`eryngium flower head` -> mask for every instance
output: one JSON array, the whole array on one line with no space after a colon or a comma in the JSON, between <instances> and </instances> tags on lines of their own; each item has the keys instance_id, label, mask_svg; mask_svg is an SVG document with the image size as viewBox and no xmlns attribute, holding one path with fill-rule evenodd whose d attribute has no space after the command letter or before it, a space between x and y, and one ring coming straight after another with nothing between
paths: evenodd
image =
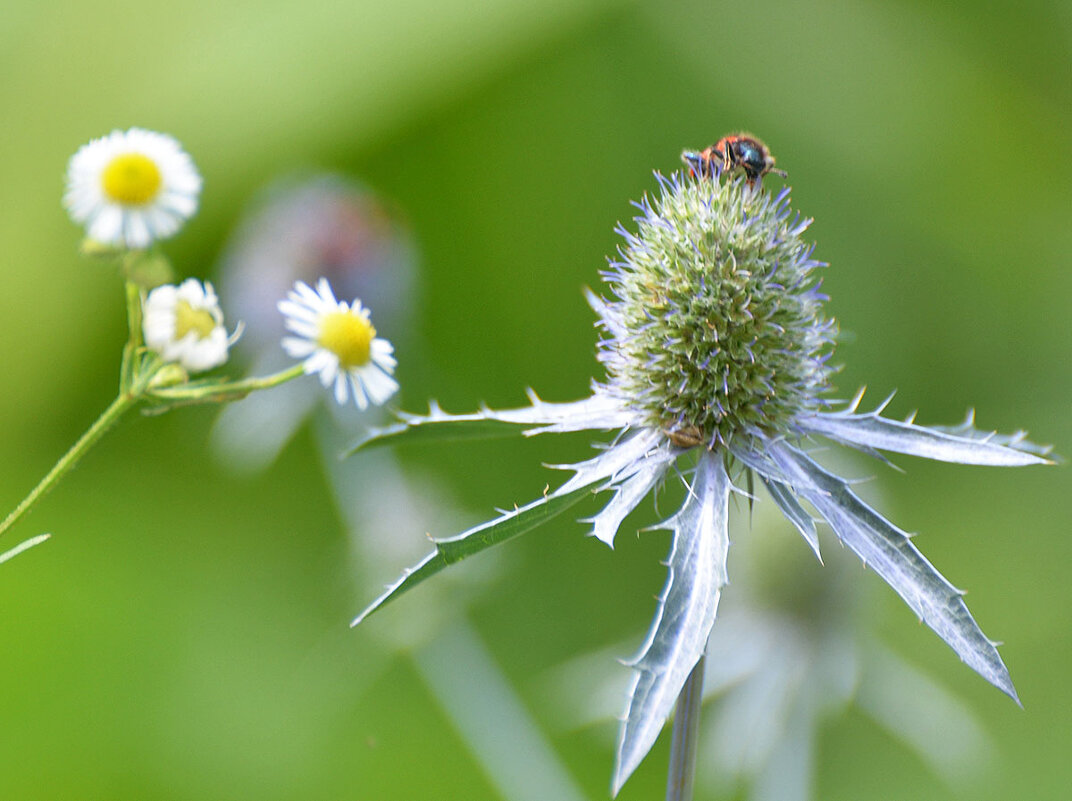
<instances>
[{"instance_id":1,"label":"eryngium flower head","mask_svg":"<svg viewBox=\"0 0 1072 801\"><path fill-rule=\"evenodd\" d=\"M822 264L811 258L813 247L800 238L810 222L790 212L787 187L775 197L749 187L742 176L733 182L675 177L662 180L661 195L641 202L636 235L619 226L626 243L604 276L616 300L596 304L605 326L599 354L608 371L607 391L641 413L645 424L672 433L677 444L706 444L710 449L742 435L792 433L794 416L817 408L831 368L826 365L834 327L821 313L822 299L812 272Z\"/></svg>"},{"instance_id":2,"label":"eryngium flower head","mask_svg":"<svg viewBox=\"0 0 1072 801\"><path fill-rule=\"evenodd\" d=\"M872 412L859 412L862 391L844 410L831 411L823 399L833 324L822 317L810 247L798 239L807 225L791 214L785 189L773 199L761 187L727 175L676 177L661 181L661 196L641 203L637 235L620 229L627 242L605 277L615 297L608 301L590 293L589 301L601 317L604 336L599 353L609 375L587 400L548 404L532 394L530 407L452 416L433 404L429 415L401 415L401 423L375 433L358 446L493 435L510 426L527 434L595 430L619 432L593 459L562 467L575 473L557 489L454 537L434 540L436 550L387 589L354 623L452 563L534 528L598 492L611 492L610 500L588 521L593 536L611 546L624 519L669 477L680 474L687 488L680 510L652 528L671 531L667 581L641 652L629 663L635 669L621 726L611 790L615 793L650 750L707 644L727 577L729 499L742 479L758 477L773 502L818 557L821 551L815 515L827 523L839 540L896 591L914 613L980 675L1016 700L1015 688L993 642L978 628L959 591L921 554L907 534L862 500L851 485L814 459L808 447L819 440L848 445L875 456L887 451L964 464L1010 466L1048 463L1046 452L1019 433L1006 437L976 429L972 417L956 427L929 427L883 417L884 404Z\"/></svg>"}]
</instances>

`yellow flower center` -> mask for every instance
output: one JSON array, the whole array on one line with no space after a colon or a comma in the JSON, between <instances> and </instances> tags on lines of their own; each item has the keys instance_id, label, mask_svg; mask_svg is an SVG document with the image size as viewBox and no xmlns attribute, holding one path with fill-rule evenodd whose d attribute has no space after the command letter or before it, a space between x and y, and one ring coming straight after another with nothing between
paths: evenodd
<instances>
[{"instance_id":1,"label":"yellow flower center","mask_svg":"<svg viewBox=\"0 0 1072 801\"><path fill-rule=\"evenodd\" d=\"M114 202L131 205L144 205L153 200L162 185L162 176L155 162L145 155L138 153L126 153L117 156L110 161L102 173L102 188L106 196Z\"/></svg>"},{"instance_id":2,"label":"yellow flower center","mask_svg":"<svg viewBox=\"0 0 1072 801\"><path fill-rule=\"evenodd\" d=\"M184 300L179 300L176 305L175 312L175 339L180 340L192 331L196 334L198 339L204 339L210 336L217 324L211 313L203 309L196 309Z\"/></svg>"},{"instance_id":3,"label":"yellow flower center","mask_svg":"<svg viewBox=\"0 0 1072 801\"><path fill-rule=\"evenodd\" d=\"M364 316L350 312L335 311L327 314L321 319L317 344L333 353L338 357L341 368L346 369L363 366L369 362L371 343L376 334L376 330Z\"/></svg>"}]
</instances>

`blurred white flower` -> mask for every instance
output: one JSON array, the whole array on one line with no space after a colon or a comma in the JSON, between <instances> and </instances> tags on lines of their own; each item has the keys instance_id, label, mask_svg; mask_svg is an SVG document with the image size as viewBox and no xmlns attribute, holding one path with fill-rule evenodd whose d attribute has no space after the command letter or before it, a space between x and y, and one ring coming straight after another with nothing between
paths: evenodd
<instances>
[{"instance_id":1,"label":"blurred white flower","mask_svg":"<svg viewBox=\"0 0 1072 801\"><path fill-rule=\"evenodd\" d=\"M406 333L416 302L414 287L415 248L408 229L395 210L363 186L341 176L325 174L277 181L259 198L236 232L222 257L219 275L229 314L249 324L240 348L251 358L253 375L277 371L288 363L278 344L285 328L276 303L299 280L311 285L324 276L340 297L361 297L386 329ZM489 560L452 575L458 580L437 586L452 602L435 604L436 614L420 608L372 628L362 651L363 675L346 677L351 692L370 689L381 674L397 668L399 655L409 659L501 796L510 801L553 798L557 801L581 801L584 797L468 621L460 599L474 600L499 570L499 560ZM401 530L427 531L434 526L467 519L430 475L416 477L403 470L387 449L363 459L341 460L337 457L364 428L383 422L383 410L325 403L322 390L310 381L289 381L270 392L256 393L224 408L214 432L216 454L233 468L249 471L265 468L299 427L309 420L340 515L351 534L352 563L348 567L358 588L378 583L382 574L414 559L426 546L426 538L398 536ZM474 688L496 702L488 705L466 702Z\"/></svg>"},{"instance_id":2,"label":"blurred white flower","mask_svg":"<svg viewBox=\"0 0 1072 801\"><path fill-rule=\"evenodd\" d=\"M325 276L338 297L360 297L364 306L374 309L378 327L391 332L394 344L411 329L410 316L417 303L414 288L415 245L400 213L361 184L333 173L279 178L257 197L223 251L218 271L221 294L226 299L228 316L243 320L247 326L239 347L251 376L284 370L290 361L278 344L287 331L276 304L299 280L311 285ZM330 462L335 465L337 452L367 426L380 424L382 412L375 407L362 411L354 404L340 406L327 400L321 388L311 381L291 381L267 393L254 393L242 401L225 406L213 434L218 457L235 469L253 471L265 468L308 418L338 432Z\"/></svg>"},{"instance_id":3,"label":"blurred white flower","mask_svg":"<svg viewBox=\"0 0 1072 801\"><path fill-rule=\"evenodd\" d=\"M305 374L317 373L324 387L332 387L336 401L343 406L351 395L356 405L364 411L370 403L381 406L398 388L398 384L391 376L397 363L393 356L393 346L385 339L377 337L368 312L357 298L351 303L336 300L327 279L320 278L316 290L299 280L278 307L285 317L287 330L296 335L285 337L282 342L284 350L293 358L302 359Z\"/></svg>"},{"instance_id":4,"label":"blurred white flower","mask_svg":"<svg viewBox=\"0 0 1072 801\"><path fill-rule=\"evenodd\" d=\"M171 136L138 128L132 128L127 131L116 130L81 147L69 161L64 204L73 220L85 226L88 238L102 244L138 249L175 234L196 210L202 181L191 158Z\"/></svg>"},{"instance_id":5,"label":"blurred white flower","mask_svg":"<svg viewBox=\"0 0 1072 801\"><path fill-rule=\"evenodd\" d=\"M211 283L202 284L191 277L178 286L168 285L157 287L149 293L143 308L143 330L145 342L148 348L160 354L165 361L178 363L189 372L201 372L222 364L227 360L228 348L231 343L223 327L223 315Z\"/></svg>"}]
</instances>

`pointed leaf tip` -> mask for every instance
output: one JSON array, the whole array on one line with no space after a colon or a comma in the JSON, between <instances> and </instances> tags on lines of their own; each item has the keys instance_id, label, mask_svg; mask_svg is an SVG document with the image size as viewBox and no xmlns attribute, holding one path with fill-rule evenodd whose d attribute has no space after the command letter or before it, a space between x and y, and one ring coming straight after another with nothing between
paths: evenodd
<instances>
[{"instance_id":1,"label":"pointed leaf tip","mask_svg":"<svg viewBox=\"0 0 1072 801\"><path fill-rule=\"evenodd\" d=\"M591 483L565 493L548 495L479 525L451 538L434 540L435 551L429 554L415 566L404 571L398 580L390 586L352 621L351 627L358 625L374 612L437 573L449 565L532 530L577 504L592 492Z\"/></svg>"},{"instance_id":2,"label":"pointed leaf tip","mask_svg":"<svg viewBox=\"0 0 1072 801\"><path fill-rule=\"evenodd\" d=\"M0 554L0 563L5 562L39 544L43 543L51 537L51 533L42 533L23 542Z\"/></svg>"},{"instance_id":3,"label":"pointed leaf tip","mask_svg":"<svg viewBox=\"0 0 1072 801\"><path fill-rule=\"evenodd\" d=\"M689 674L704 651L715 616L721 587L726 583L728 502L731 485L720 455L707 453L700 461L692 487L678 513L662 525L673 532L667 581L659 600L655 617L645 642L632 664L635 672L626 713L621 727L611 790L615 795L647 754L663 727Z\"/></svg>"},{"instance_id":4,"label":"pointed leaf tip","mask_svg":"<svg viewBox=\"0 0 1072 801\"><path fill-rule=\"evenodd\" d=\"M1022 434L1003 436L974 429L969 422L956 427L928 426L919 425L912 420L902 421L880 416L885 404L876 411L858 414L851 405L848 411L815 413L801 416L797 422L803 430L865 451L880 458L880 451L900 453L946 462L987 466L1019 466L1053 463L1046 455L1050 449L1030 442Z\"/></svg>"},{"instance_id":5,"label":"pointed leaf tip","mask_svg":"<svg viewBox=\"0 0 1072 801\"><path fill-rule=\"evenodd\" d=\"M994 646L983 633L965 605L960 591L944 578L915 547L905 533L858 498L845 481L824 469L803 452L783 442L770 444L770 457L785 474L797 493L811 504L831 526L841 541L878 574L936 634L948 644L967 665L989 682L1019 703L1007 669Z\"/></svg>"}]
</instances>

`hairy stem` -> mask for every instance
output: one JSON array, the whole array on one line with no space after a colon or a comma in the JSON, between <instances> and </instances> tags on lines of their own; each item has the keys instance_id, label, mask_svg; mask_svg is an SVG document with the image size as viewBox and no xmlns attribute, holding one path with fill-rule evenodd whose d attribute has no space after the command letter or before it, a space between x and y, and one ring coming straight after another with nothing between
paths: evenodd
<instances>
[{"instance_id":1,"label":"hairy stem","mask_svg":"<svg viewBox=\"0 0 1072 801\"><path fill-rule=\"evenodd\" d=\"M140 395L135 392L122 392L101 415L35 487L0 524L0 537L28 511L64 476L112 425L132 406L139 400Z\"/></svg>"},{"instance_id":2,"label":"hairy stem","mask_svg":"<svg viewBox=\"0 0 1072 801\"><path fill-rule=\"evenodd\" d=\"M129 333L127 342L124 346L122 357L120 373L120 393L128 391L133 381L135 356L142 343L142 305L141 291L137 284L127 280L125 286L125 292Z\"/></svg>"},{"instance_id":3,"label":"hairy stem","mask_svg":"<svg viewBox=\"0 0 1072 801\"><path fill-rule=\"evenodd\" d=\"M303 364L298 364L273 374L261 377L254 377L230 382L201 385L187 383L171 387L150 388L149 395L153 400L176 404L207 402L224 402L242 399L252 392L277 386L304 375Z\"/></svg>"}]
</instances>

